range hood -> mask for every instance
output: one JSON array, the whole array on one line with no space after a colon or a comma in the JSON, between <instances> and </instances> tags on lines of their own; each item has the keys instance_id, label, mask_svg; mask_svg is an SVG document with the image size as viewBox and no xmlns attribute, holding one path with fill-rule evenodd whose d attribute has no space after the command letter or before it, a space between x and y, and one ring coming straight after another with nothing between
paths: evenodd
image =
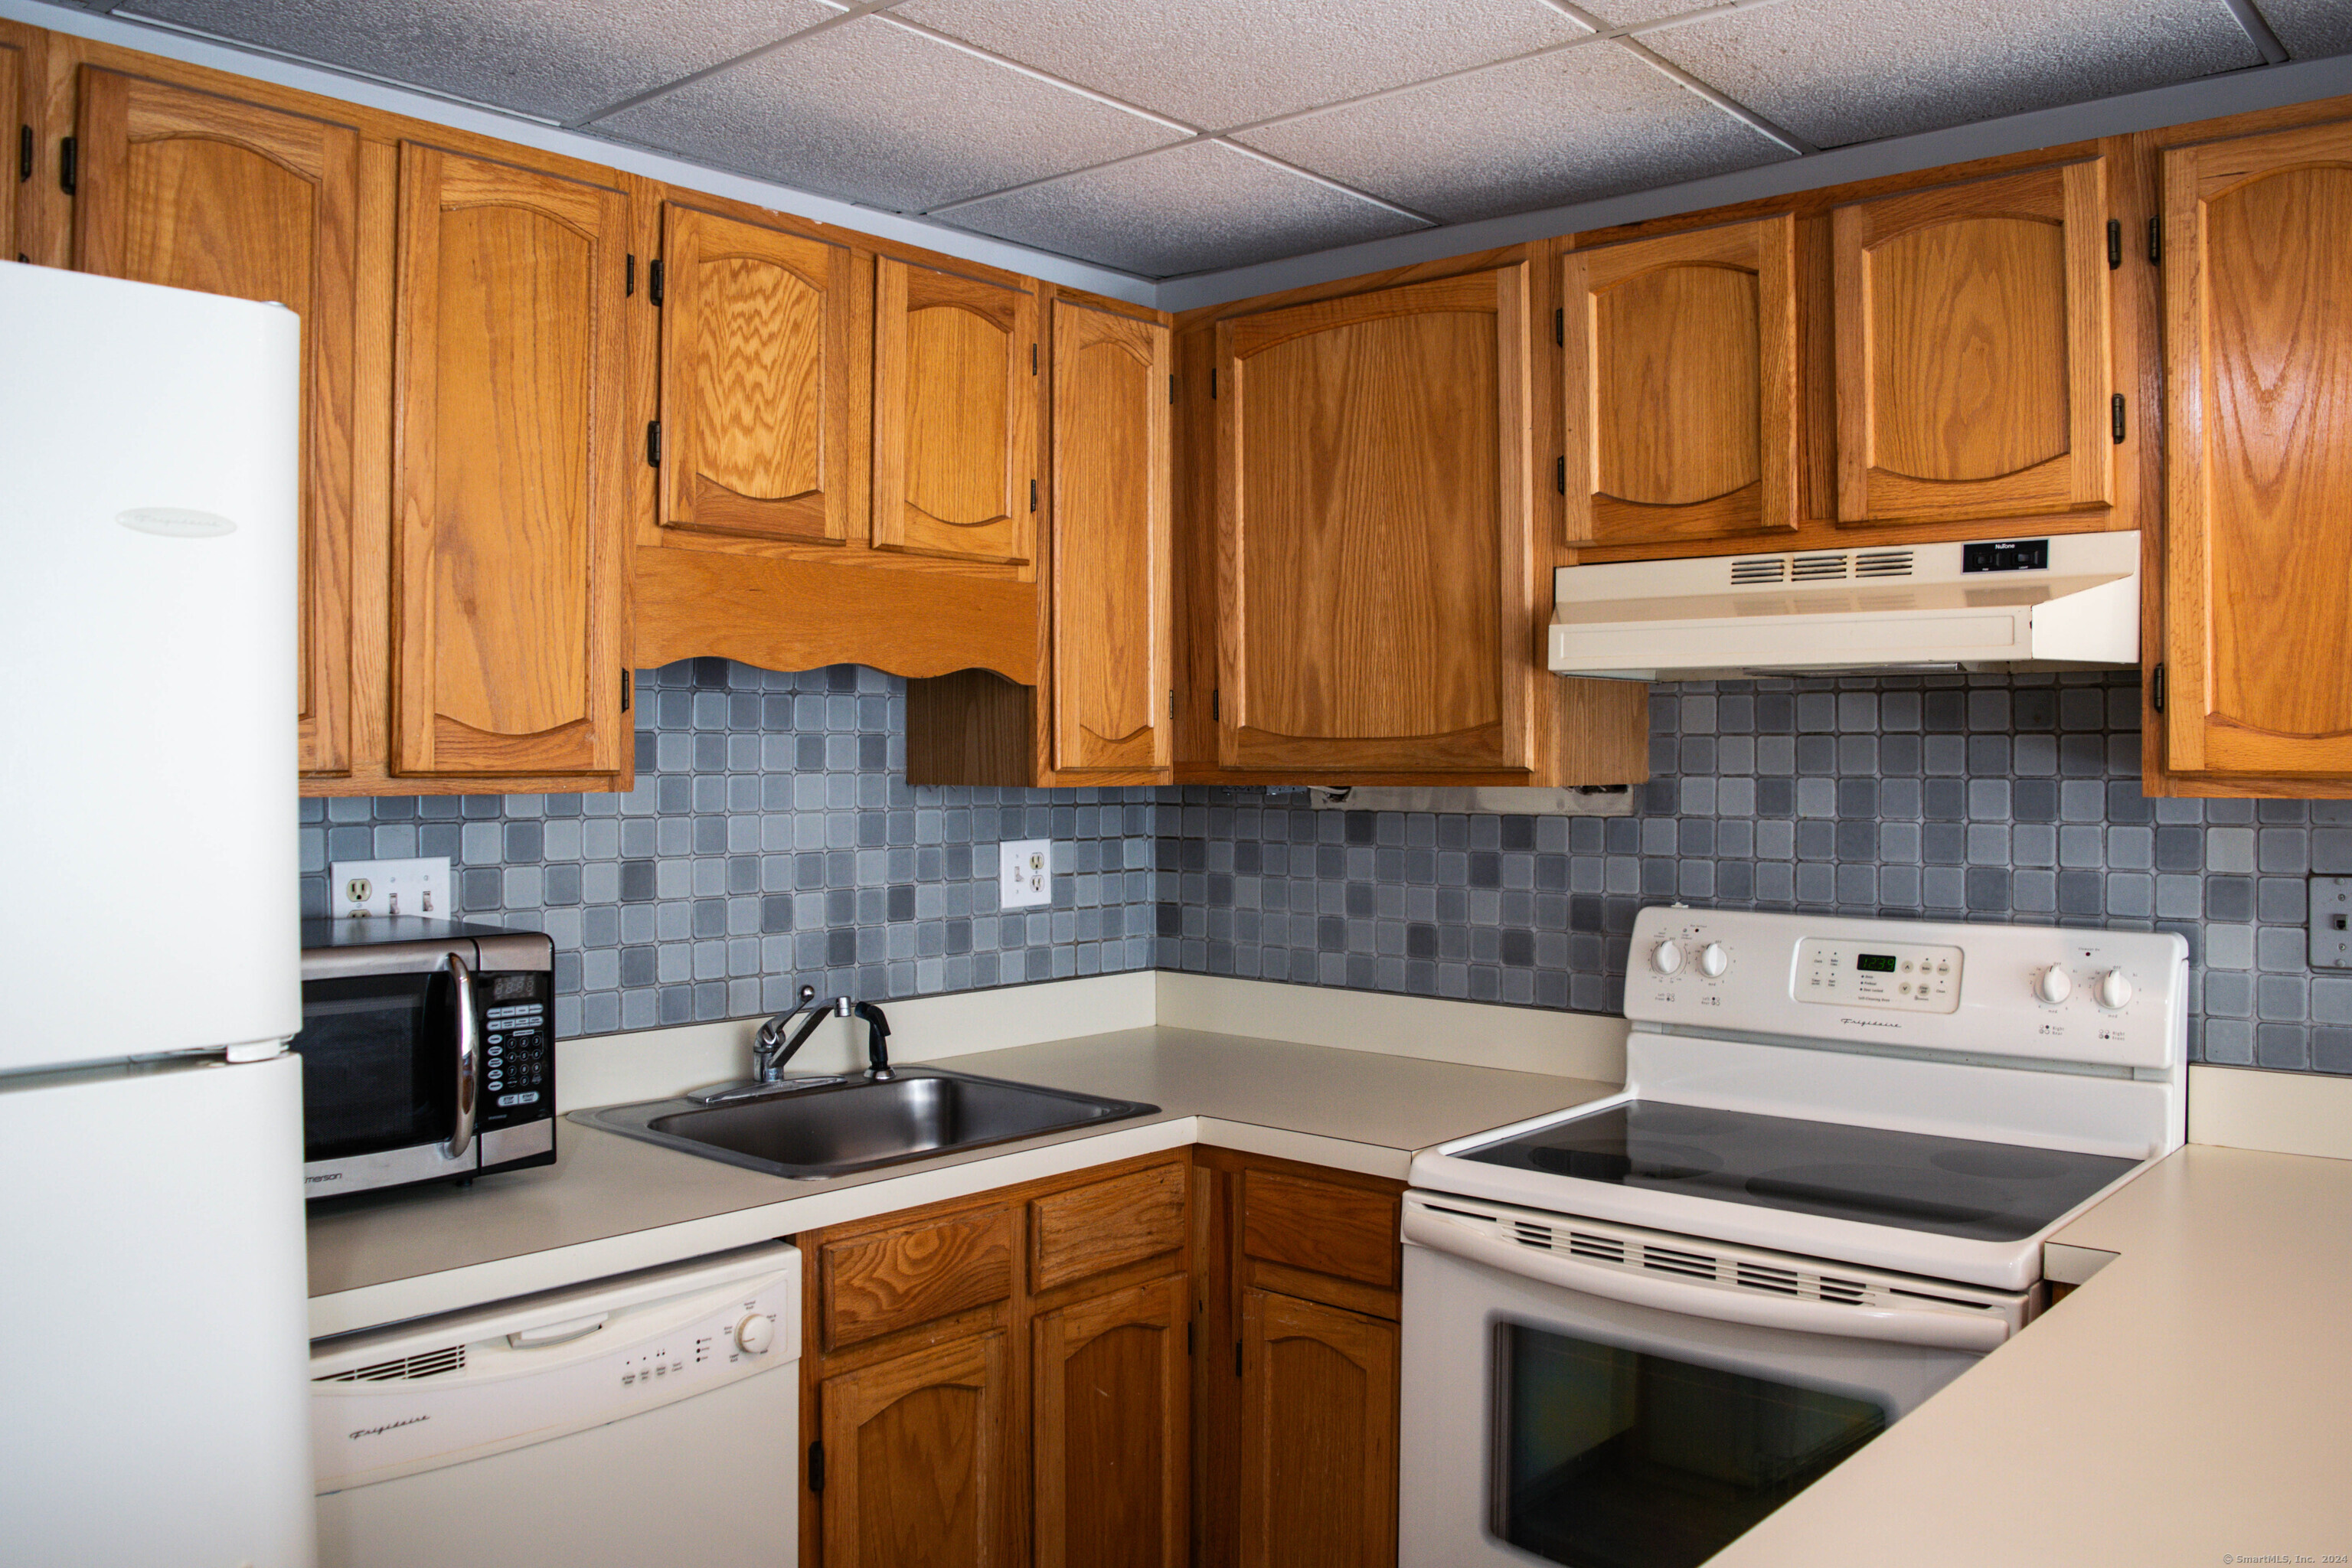
<instances>
[{"instance_id":1,"label":"range hood","mask_svg":"<svg viewBox=\"0 0 2352 1568\"><path fill-rule=\"evenodd\" d=\"M2138 664L2140 533L2110 531L1780 554L1750 554L1564 567L1555 574L1556 608L1549 637L1549 667L1556 674L1646 680L1805 674L2063 669Z\"/></svg>"}]
</instances>

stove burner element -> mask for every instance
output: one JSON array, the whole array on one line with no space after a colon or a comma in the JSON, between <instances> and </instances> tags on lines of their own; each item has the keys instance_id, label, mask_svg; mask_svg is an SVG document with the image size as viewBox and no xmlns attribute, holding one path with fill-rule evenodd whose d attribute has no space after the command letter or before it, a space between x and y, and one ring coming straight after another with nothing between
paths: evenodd
<instances>
[{"instance_id":1,"label":"stove burner element","mask_svg":"<svg viewBox=\"0 0 2352 1568\"><path fill-rule=\"evenodd\" d=\"M1913 1168L1879 1164L1820 1164L1787 1167L1748 1177L1744 1187L1755 1195L1841 1217L1901 1225L1967 1226L1995 1218L2012 1206L2013 1196L1993 1184L1969 1177L1937 1176Z\"/></svg>"},{"instance_id":2,"label":"stove burner element","mask_svg":"<svg viewBox=\"0 0 2352 1568\"><path fill-rule=\"evenodd\" d=\"M1703 1151L1677 1144L1647 1141L1627 1143L1573 1141L1528 1150L1529 1163L1537 1169L1556 1174L1612 1183L1685 1181L1713 1173L1722 1168L1722 1160Z\"/></svg>"}]
</instances>

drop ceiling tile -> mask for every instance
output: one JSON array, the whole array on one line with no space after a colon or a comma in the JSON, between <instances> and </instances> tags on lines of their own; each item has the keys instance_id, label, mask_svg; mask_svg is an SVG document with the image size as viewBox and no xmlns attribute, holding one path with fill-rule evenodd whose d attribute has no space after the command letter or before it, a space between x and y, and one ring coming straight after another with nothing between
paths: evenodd
<instances>
[{"instance_id":1,"label":"drop ceiling tile","mask_svg":"<svg viewBox=\"0 0 2352 1568\"><path fill-rule=\"evenodd\" d=\"M1197 142L951 209L939 218L981 232L1156 279L1233 267L1390 236L1424 226L1410 217L1214 142Z\"/></svg>"},{"instance_id":2,"label":"drop ceiling tile","mask_svg":"<svg viewBox=\"0 0 2352 1568\"><path fill-rule=\"evenodd\" d=\"M595 123L596 130L737 172L769 177L811 191L893 210L918 210L1180 141L1183 133L1150 119L874 17L848 22Z\"/></svg>"},{"instance_id":3,"label":"drop ceiling tile","mask_svg":"<svg viewBox=\"0 0 2352 1568\"><path fill-rule=\"evenodd\" d=\"M789 35L837 13L816 0L732 0L718 5L688 0L129 0L120 14L156 18L360 72L529 114L561 120L575 120L638 92Z\"/></svg>"},{"instance_id":4,"label":"drop ceiling tile","mask_svg":"<svg viewBox=\"0 0 2352 1568\"><path fill-rule=\"evenodd\" d=\"M1590 29L1539 0L1414 0L1402 4L1366 4L1359 0L906 0L895 13L1113 96L1168 114L1204 130L1219 130L1464 68L1586 35Z\"/></svg>"},{"instance_id":5,"label":"drop ceiling tile","mask_svg":"<svg viewBox=\"0 0 2352 1568\"><path fill-rule=\"evenodd\" d=\"M1448 222L1466 221L1654 187L1776 161L1793 154L1755 129L1687 89L1635 55L1611 43L1593 43L1249 132L1236 138L1287 161Z\"/></svg>"},{"instance_id":6,"label":"drop ceiling tile","mask_svg":"<svg viewBox=\"0 0 2352 1568\"><path fill-rule=\"evenodd\" d=\"M2221 0L1785 0L1784 4L1738 11L1643 35L1647 46L1727 95L1822 146L1843 145L2119 94L2262 63L2258 52Z\"/></svg>"},{"instance_id":7,"label":"drop ceiling tile","mask_svg":"<svg viewBox=\"0 0 2352 1568\"><path fill-rule=\"evenodd\" d=\"M2257 0L2257 7L2294 58L2314 58L2352 51L2352 6L2344 0Z\"/></svg>"}]
</instances>

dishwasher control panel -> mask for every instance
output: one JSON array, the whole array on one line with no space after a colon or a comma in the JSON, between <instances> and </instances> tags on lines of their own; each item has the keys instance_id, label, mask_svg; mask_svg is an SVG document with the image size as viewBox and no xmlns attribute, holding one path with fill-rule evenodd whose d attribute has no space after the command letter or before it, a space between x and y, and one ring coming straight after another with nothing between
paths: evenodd
<instances>
[{"instance_id":1,"label":"dishwasher control panel","mask_svg":"<svg viewBox=\"0 0 2352 1568\"><path fill-rule=\"evenodd\" d=\"M317 1490L322 1494L456 1463L601 1425L795 1363L799 1342L800 1258L791 1247L761 1247L717 1260L649 1271L520 1308L491 1309L315 1344L312 1361L312 1427Z\"/></svg>"}]
</instances>

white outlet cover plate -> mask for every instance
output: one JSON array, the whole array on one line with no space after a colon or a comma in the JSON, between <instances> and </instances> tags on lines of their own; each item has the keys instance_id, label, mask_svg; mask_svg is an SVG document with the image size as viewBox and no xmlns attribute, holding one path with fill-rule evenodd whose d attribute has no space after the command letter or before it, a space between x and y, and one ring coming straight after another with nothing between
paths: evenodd
<instances>
[{"instance_id":1,"label":"white outlet cover plate","mask_svg":"<svg viewBox=\"0 0 2352 1568\"><path fill-rule=\"evenodd\" d=\"M2310 879L2308 915L2308 961L2311 968L2352 969L2352 877L2315 876Z\"/></svg>"},{"instance_id":2,"label":"white outlet cover plate","mask_svg":"<svg viewBox=\"0 0 2352 1568\"><path fill-rule=\"evenodd\" d=\"M1001 846L1000 904L1006 909L1042 906L1051 903L1051 842L1047 840L1004 841Z\"/></svg>"},{"instance_id":3,"label":"white outlet cover plate","mask_svg":"<svg viewBox=\"0 0 2352 1568\"><path fill-rule=\"evenodd\" d=\"M399 916L449 920L456 918L451 892L450 862L446 857L332 862L330 868L330 908L334 919Z\"/></svg>"}]
</instances>

